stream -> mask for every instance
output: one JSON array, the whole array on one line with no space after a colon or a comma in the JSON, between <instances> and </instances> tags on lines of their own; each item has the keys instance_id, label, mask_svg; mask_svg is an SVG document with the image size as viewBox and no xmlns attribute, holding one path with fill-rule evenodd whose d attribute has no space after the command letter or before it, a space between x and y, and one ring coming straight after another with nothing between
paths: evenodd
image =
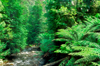
<instances>
[{"instance_id":1,"label":"stream","mask_svg":"<svg viewBox=\"0 0 100 66\"><path fill-rule=\"evenodd\" d=\"M43 52L39 50L38 51L38 47L30 47L22 51L21 52L16 54L12 54L11 56L15 58L12 58L12 60L8 60L8 62L3 63L3 66L43 66L43 65L45 61L42 57Z\"/></svg>"}]
</instances>

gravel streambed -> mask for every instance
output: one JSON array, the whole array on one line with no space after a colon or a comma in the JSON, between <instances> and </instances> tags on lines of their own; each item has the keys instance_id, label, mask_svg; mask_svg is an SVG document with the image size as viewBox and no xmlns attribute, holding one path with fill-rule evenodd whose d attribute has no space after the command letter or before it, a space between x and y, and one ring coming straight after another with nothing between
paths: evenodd
<instances>
[{"instance_id":1,"label":"gravel streambed","mask_svg":"<svg viewBox=\"0 0 100 66\"><path fill-rule=\"evenodd\" d=\"M13 54L11 55L15 57L15 58L8 62L3 64L3 66L43 66L43 65L45 61L42 57L42 51L39 51L38 48L34 47L29 47L31 48L28 48L17 54Z\"/></svg>"}]
</instances>

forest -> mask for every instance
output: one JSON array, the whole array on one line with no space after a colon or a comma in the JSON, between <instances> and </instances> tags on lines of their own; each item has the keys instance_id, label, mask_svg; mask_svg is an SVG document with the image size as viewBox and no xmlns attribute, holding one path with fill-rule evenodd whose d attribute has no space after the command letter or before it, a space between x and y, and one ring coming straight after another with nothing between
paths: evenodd
<instances>
[{"instance_id":1,"label":"forest","mask_svg":"<svg viewBox=\"0 0 100 66\"><path fill-rule=\"evenodd\" d=\"M4 60L12 54L16 54L20 52L26 48L28 46L30 47L35 46L39 46L39 48L42 52L44 54L40 54L43 58L44 59L46 60L43 66L100 66L100 22L100 0L0 0L0 59L2 59Z\"/></svg>"}]
</instances>

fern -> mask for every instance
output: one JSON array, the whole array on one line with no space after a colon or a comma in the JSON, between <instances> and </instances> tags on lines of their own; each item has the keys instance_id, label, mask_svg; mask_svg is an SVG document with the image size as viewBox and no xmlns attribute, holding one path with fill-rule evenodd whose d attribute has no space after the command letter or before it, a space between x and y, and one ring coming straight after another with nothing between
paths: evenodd
<instances>
[{"instance_id":1,"label":"fern","mask_svg":"<svg viewBox=\"0 0 100 66\"><path fill-rule=\"evenodd\" d=\"M79 41L79 40L83 40L85 36L88 35L90 33L90 28L89 27L86 27L84 26L84 24L76 25L70 28L69 26L67 29L59 29L58 32L55 34L58 35L60 38L54 40L58 40L61 41L63 39L63 40L70 42L72 39L73 41ZM61 39L61 38L63 38ZM85 28L84 27L85 27Z\"/></svg>"},{"instance_id":2,"label":"fern","mask_svg":"<svg viewBox=\"0 0 100 66\"><path fill-rule=\"evenodd\" d=\"M75 46L71 47L75 50L80 51L80 52L69 53L69 55L77 56L81 56L84 57L80 59L75 62L76 63L84 62L88 62L98 59L96 58L100 58L100 49L87 47L79 46Z\"/></svg>"},{"instance_id":3,"label":"fern","mask_svg":"<svg viewBox=\"0 0 100 66\"><path fill-rule=\"evenodd\" d=\"M90 17L86 19L88 20L84 22L87 24L85 25L90 26L90 31L93 31L91 32L95 31L94 32L97 31L99 30L99 32L100 30L99 27L100 29L100 19L95 17Z\"/></svg>"},{"instance_id":4,"label":"fern","mask_svg":"<svg viewBox=\"0 0 100 66\"><path fill-rule=\"evenodd\" d=\"M97 62L92 62L93 66L100 66L100 64L96 63Z\"/></svg>"},{"instance_id":5,"label":"fern","mask_svg":"<svg viewBox=\"0 0 100 66\"><path fill-rule=\"evenodd\" d=\"M97 63L98 60L97 59L100 59L100 33L99 35L100 27L100 19L95 17L91 17L87 18L87 21L85 21L85 24L82 23L82 24L75 25L71 27L69 27L66 29L59 29L57 33L55 34L58 35L59 38L53 40L58 41L66 41L66 43L61 45L60 48L53 52L60 53L65 53L69 55L76 56L78 56L83 57L79 59L74 62L76 64L81 64L83 65L85 63L89 64L89 62L91 66L91 64L94 65L92 64L96 65L100 65ZM92 61L95 61L96 60L96 62L94 62Z\"/></svg>"},{"instance_id":6,"label":"fern","mask_svg":"<svg viewBox=\"0 0 100 66\"><path fill-rule=\"evenodd\" d=\"M68 60L68 63L64 66L73 66L75 61L75 58L73 57L72 56L70 60Z\"/></svg>"},{"instance_id":7,"label":"fern","mask_svg":"<svg viewBox=\"0 0 100 66\"><path fill-rule=\"evenodd\" d=\"M92 47L96 48L100 48L100 44L99 46L98 43L93 42L85 40L81 40L81 41L74 42L73 45L84 46Z\"/></svg>"}]
</instances>

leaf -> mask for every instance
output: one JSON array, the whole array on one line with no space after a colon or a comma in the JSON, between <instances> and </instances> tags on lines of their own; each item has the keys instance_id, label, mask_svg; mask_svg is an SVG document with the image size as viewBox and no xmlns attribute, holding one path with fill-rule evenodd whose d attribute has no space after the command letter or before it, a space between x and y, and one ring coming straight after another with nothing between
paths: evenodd
<instances>
[{"instance_id":1,"label":"leaf","mask_svg":"<svg viewBox=\"0 0 100 66\"><path fill-rule=\"evenodd\" d=\"M82 58L75 61L75 64L80 63L88 62L92 62L92 61L97 59L97 57L92 56L88 56L83 58Z\"/></svg>"},{"instance_id":2,"label":"leaf","mask_svg":"<svg viewBox=\"0 0 100 66\"><path fill-rule=\"evenodd\" d=\"M100 66L100 64L96 63L97 62L92 62L92 64L96 66Z\"/></svg>"},{"instance_id":3,"label":"leaf","mask_svg":"<svg viewBox=\"0 0 100 66\"><path fill-rule=\"evenodd\" d=\"M53 51L56 53L61 53L61 50L57 49L59 50Z\"/></svg>"},{"instance_id":4,"label":"leaf","mask_svg":"<svg viewBox=\"0 0 100 66\"><path fill-rule=\"evenodd\" d=\"M0 18L3 18L2 14L0 12Z\"/></svg>"}]
</instances>

